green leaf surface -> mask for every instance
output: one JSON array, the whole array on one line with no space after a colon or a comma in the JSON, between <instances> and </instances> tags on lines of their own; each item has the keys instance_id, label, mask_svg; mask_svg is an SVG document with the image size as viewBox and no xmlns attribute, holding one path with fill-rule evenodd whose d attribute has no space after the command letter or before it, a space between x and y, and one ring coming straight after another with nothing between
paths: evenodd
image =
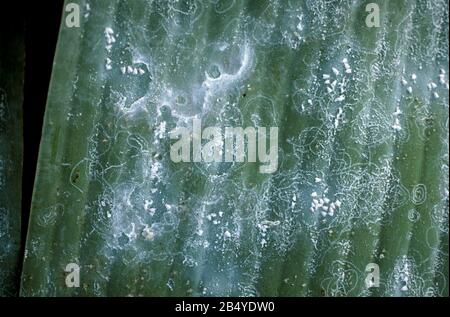
<instances>
[{"instance_id":1,"label":"green leaf surface","mask_svg":"<svg viewBox=\"0 0 450 317\"><path fill-rule=\"evenodd\" d=\"M26 249L21 294L25 296L423 296L448 296L448 3L444 1L378 1L381 27L366 27L366 1L200 1L105 1L69 1L80 5L81 27L68 28L62 19L45 118ZM279 168L274 174L259 173L260 163L172 163L168 132L176 127L191 127L193 118L201 119L204 127L279 127ZM366 288L366 265L376 262L381 270L379 288ZM67 287L65 267L71 262L80 266L80 287Z\"/></svg>"}]
</instances>

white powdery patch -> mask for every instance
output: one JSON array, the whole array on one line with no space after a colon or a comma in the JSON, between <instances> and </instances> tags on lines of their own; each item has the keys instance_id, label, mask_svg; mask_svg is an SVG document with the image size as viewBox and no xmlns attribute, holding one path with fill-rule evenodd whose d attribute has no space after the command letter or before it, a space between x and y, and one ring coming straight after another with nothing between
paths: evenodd
<instances>
[{"instance_id":1,"label":"white powdery patch","mask_svg":"<svg viewBox=\"0 0 450 317\"><path fill-rule=\"evenodd\" d=\"M105 66L106 70L111 70L112 68L112 61L111 59L107 57L106 59L106 63Z\"/></svg>"},{"instance_id":2,"label":"white powdery patch","mask_svg":"<svg viewBox=\"0 0 450 317\"><path fill-rule=\"evenodd\" d=\"M407 81L403 75L400 80L402 85L403 86L407 86L406 91L410 94L412 94L413 90L413 85L416 85L416 81L418 78L418 76L414 73L410 74L412 75L406 76L405 74L405 76L410 78L412 83L410 86L408 80Z\"/></svg>"},{"instance_id":3,"label":"white powdery patch","mask_svg":"<svg viewBox=\"0 0 450 317\"><path fill-rule=\"evenodd\" d=\"M441 69L440 72L439 76L438 74L439 79L439 83L443 85L446 85L447 90L449 87L448 78L446 81L445 75L446 73L444 69Z\"/></svg>"},{"instance_id":4,"label":"white powdery patch","mask_svg":"<svg viewBox=\"0 0 450 317\"><path fill-rule=\"evenodd\" d=\"M144 203L144 210L150 212L148 213L152 216L154 216L155 212L156 212L156 208L152 207L153 205L153 200L145 200Z\"/></svg>"},{"instance_id":5,"label":"white powdery patch","mask_svg":"<svg viewBox=\"0 0 450 317\"><path fill-rule=\"evenodd\" d=\"M346 100L345 92L345 88L348 81L348 78L345 76L352 74L352 70L347 58L342 58L343 71L343 75L337 67L333 66L331 69L333 75L327 74L322 74L322 78L324 81L328 94L330 94L335 102L342 102Z\"/></svg>"},{"instance_id":6,"label":"white powdery patch","mask_svg":"<svg viewBox=\"0 0 450 317\"><path fill-rule=\"evenodd\" d=\"M352 246L352 241L350 240L344 240L338 242L339 247L338 249L341 257L347 257L350 253Z\"/></svg>"},{"instance_id":7,"label":"white powdery patch","mask_svg":"<svg viewBox=\"0 0 450 317\"><path fill-rule=\"evenodd\" d=\"M400 122L399 115L403 114L402 113L399 107L397 107L395 112L393 113L394 117L394 124L392 126L393 129L397 131L403 130L402 129Z\"/></svg>"},{"instance_id":8,"label":"white powdery patch","mask_svg":"<svg viewBox=\"0 0 450 317\"><path fill-rule=\"evenodd\" d=\"M106 48L108 54L110 54L112 49L113 44L116 42L116 37L112 28L108 27L106 27L104 31L105 38L106 40L106 44L105 48ZM112 70L113 67L112 62L112 61L108 56L105 61L105 68L107 71Z\"/></svg>"},{"instance_id":9,"label":"white powdery patch","mask_svg":"<svg viewBox=\"0 0 450 317\"><path fill-rule=\"evenodd\" d=\"M86 18L88 18L90 14L91 8L89 3L86 3L85 6L85 11L84 18L88 19Z\"/></svg>"},{"instance_id":10,"label":"white powdery patch","mask_svg":"<svg viewBox=\"0 0 450 317\"><path fill-rule=\"evenodd\" d=\"M215 225L219 225L221 222L220 218L223 217L219 215L219 218L217 213L211 213L206 216L207 220L211 222ZM222 214L223 216L223 213Z\"/></svg>"},{"instance_id":11,"label":"white powdery patch","mask_svg":"<svg viewBox=\"0 0 450 317\"><path fill-rule=\"evenodd\" d=\"M437 84L433 82L431 82L427 84L428 91L429 90L431 91L437 88Z\"/></svg>"},{"instance_id":12,"label":"white powdery patch","mask_svg":"<svg viewBox=\"0 0 450 317\"><path fill-rule=\"evenodd\" d=\"M160 162L154 162L151 166L150 174L150 178L151 180L160 178L159 177L159 173L163 166L162 165Z\"/></svg>"},{"instance_id":13,"label":"white powdery patch","mask_svg":"<svg viewBox=\"0 0 450 317\"><path fill-rule=\"evenodd\" d=\"M291 200L291 208L293 209L296 205L297 201L297 197L295 193L294 193Z\"/></svg>"},{"instance_id":14,"label":"white powdery patch","mask_svg":"<svg viewBox=\"0 0 450 317\"><path fill-rule=\"evenodd\" d=\"M345 100L345 95L341 95L335 99L336 102L340 102Z\"/></svg>"},{"instance_id":15,"label":"white powdery patch","mask_svg":"<svg viewBox=\"0 0 450 317\"><path fill-rule=\"evenodd\" d=\"M298 25L297 23L296 29L299 31L303 31L304 27L303 23L302 25L303 18L303 14L299 15L297 15L298 21ZM299 38L301 37L299 36L298 36Z\"/></svg>"},{"instance_id":16,"label":"white powdery patch","mask_svg":"<svg viewBox=\"0 0 450 317\"><path fill-rule=\"evenodd\" d=\"M428 90L429 90L433 93L433 97L437 99L439 98L439 93L436 91L435 91L438 86L437 87L436 83L431 81L427 85ZM448 88L448 82L447 84L447 90Z\"/></svg>"},{"instance_id":17,"label":"white powdery patch","mask_svg":"<svg viewBox=\"0 0 450 317\"><path fill-rule=\"evenodd\" d=\"M203 102L203 109L207 111L210 106L210 100L218 93L227 89L231 86L244 79L250 72L252 68L253 64L253 57L254 53L249 43L245 43L241 52L241 65L238 71L234 74L221 73L217 78L212 78L206 71L205 74L206 78L202 84L202 88L206 91L205 96Z\"/></svg>"},{"instance_id":18,"label":"white powdery patch","mask_svg":"<svg viewBox=\"0 0 450 317\"><path fill-rule=\"evenodd\" d=\"M136 239L137 238L136 227L135 223L132 222L131 224L131 228L130 232L129 232L125 235L132 241Z\"/></svg>"},{"instance_id":19,"label":"white powdery patch","mask_svg":"<svg viewBox=\"0 0 450 317\"><path fill-rule=\"evenodd\" d=\"M339 122L343 120L344 116L343 110L340 106L338 109L338 112L335 117L334 126L336 128L338 128L339 124Z\"/></svg>"},{"instance_id":20,"label":"white powdery patch","mask_svg":"<svg viewBox=\"0 0 450 317\"><path fill-rule=\"evenodd\" d=\"M310 210L312 213L319 212L323 216L334 216L335 211L339 209L340 208L342 203L339 199L337 199L333 202L327 197L324 195L318 195L317 192L313 192L312 194L311 192L311 198L312 198Z\"/></svg>"},{"instance_id":21,"label":"white powdery patch","mask_svg":"<svg viewBox=\"0 0 450 317\"><path fill-rule=\"evenodd\" d=\"M344 65L345 73L350 74L352 73L352 70L348 62L348 59L346 58L345 57L342 61L343 65Z\"/></svg>"},{"instance_id":22,"label":"white powdery patch","mask_svg":"<svg viewBox=\"0 0 450 317\"><path fill-rule=\"evenodd\" d=\"M259 223L258 222L257 226L260 231L261 237L262 237L260 241L261 247L264 248L267 244L268 240L267 235L267 230L272 227L277 226L280 224L280 221L274 221L266 220Z\"/></svg>"},{"instance_id":23,"label":"white powdery patch","mask_svg":"<svg viewBox=\"0 0 450 317\"><path fill-rule=\"evenodd\" d=\"M438 76L440 85L443 86L448 90L449 88L449 82L447 77L446 79L446 72L444 69L440 69L440 72ZM428 86L429 90L433 90L437 88L437 85L435 83L431 82ZM439 96L438 92L434 91L433 94L433 95L436 99L440 97Z\"/></svg>"},{"instance_id":24,"label":"white powdery patch","mask_svg":"<svg viewBox=\"0 0 450 317\"><path fill-rule=\"evenodd\" d=\"M143 239L150 241L154 240L155 236L155 234L151 227L150 227L147 225L145 225L143 230L142 231L141 235L145 238Z\"/></svg>"},{"instance_id":25,"label":"white powdery patch","mask_svg":"<svg viewBox=\"0 0 450 317\"><path fill-rule=\"evenodd\" d=\"M402 129L399 118L395 118L394 125L393 123L392 128L397 131L403 130Z\"/></svg>"},{"instance_id":26,"label":"white powdery patch","mask_svg":"<svg viewBox=\"0 0 450 317\"><path fill-rule=\"evenodd\" d=\"M408 82L403 76L401 79L401 83L404 87L405 86L409 83Z\"/></svg>"},{"instance_id":27,"label":"white powdery patch","mask_svg":"<svg viewBox=\"0 0 450 317\"><path fill-rule=\"evenodd\" d=\"M155 134L156 138L154 143L159 143L158 139L163 139L165 137L167 124L166 121L162 121L159 125L155 131Z\"/></svg>"},{"instance_id":28,"label":"white powdery patch","mask_svg":"<svg viewBox=\"0 0 450 317\"><path fill-rule=\"evenodd\" d=\"M121 63L121 65L120 70L122 74L135 75L144 75L146 72L145 67L141 66L134 66L137 65L145 65L149 71L150 67L150 63L148 59L145 55L140 53L134 49L132 51L132 61L129 63Z\"/></svg>"},{"instance_id":29,"label":"white powdery patch","mask_svg":"<svg viewBox=\"0 0 450 317\"><path fill-rule=\"evenodd\" d=\"M122 66L120 69L122 74L143 75L144 73L145 75L145 70L139 67L135 67L131 65L127 65L129 66Z\"/></svg>"},{"instance_id":30,"label":"white powdery patch","mask_svg":"<svg viewBox=\"0 0 450 317\"><path fill-rule=\"evenodd\" d=\"M436 99L440 98L439 92L438 91L439 85L444 86L448 91L449 87L449 83L447 78L446 77L446 73L444 69L440 69L439 73L437 77L438 81L436 82L432 80L428 82L427 87L427 88L430 92L432 97ZM403 75L401 78L401 83L403 86L407 86L406 89L407 93L412 94L413 92L413 86L417 84L417 80L419 80L419 76L414 73L413 72L410 76L412 83L412 85L408 85L408 82Z\"/></svg>"},{"instance_id":31,"label":"white powdery patch","mask_svg":"<svg viewBox=\"0 0 450 317\"><path fill-rule=\"evenodd\" d=\"M302 42L303 42L305 38L302 34L304 31L303 14L299 14L301 15L296 15L297 20L298 18L298 23L297 23L295 28L293 31L289 30L283 31L282 34L284 40L288 46L292 49L297 49Z\"/></svg>"},{"instance_id":32,"label":"white powdery patch","mask_svg":"<svg viewBox=\"0 0 450 317\"><path fill-rule=\"evenodd\" d=\"M413 259L406 256L402 256L397 260L392 274L389 283L393 291L398 291L401 293L397 295L399 295L405 292L409 292L409 295L414 296L418 296L420 291L417 289L417 285L414 274L414 268L415 264Z\"/></svg>"},{"instance_id":33,"label":"white powdery patch","mask_svg":"<svg viewBox=\"0 0 450 317\"><path fill-rule=\"evenodd\" d=\"M339 76L339 72L340 73L337 69L338 68L332 67L332 70L335 76Z\"/></svg>"},{"instance_id":34,"label":"white powdery patch","mask_svg":"<svg viewBox=\"0 0 450 317\"><path fill-rule=\"evenodd\" d=\"M112 46L116 41L116 37L112 28L108 27L106 27L104 32L106 40L107 45L105 47L108 52L111 52Z\"/></svg>"}]
</instances>

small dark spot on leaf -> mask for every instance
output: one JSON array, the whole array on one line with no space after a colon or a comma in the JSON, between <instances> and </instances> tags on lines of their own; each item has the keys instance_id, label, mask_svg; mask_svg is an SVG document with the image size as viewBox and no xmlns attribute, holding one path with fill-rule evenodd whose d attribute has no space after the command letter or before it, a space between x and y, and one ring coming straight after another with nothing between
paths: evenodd
<instances>
[{"instance_id":1,"label":"small dark spot on leaf","mask_svg":"<svg viewBox=\"0 0 450 317\"><path fill-rule=\"evenodd\" d=\"M119 245L123 247L124 246L127 244L128 244L129 240L128 236L126 236L123 232L122 234L118 239Z\"/></svg>"},{"instance_id":2,"label":"small dark spot on leaf","mask_svg":"<svg viewBox=\"0 0 450 317\"><path fill-rule=\"evenodd\" d=\"M77 170L72 178L72 182L75 183L76 183L80 176L80 172Z\"/></svg>"}]
</instances>

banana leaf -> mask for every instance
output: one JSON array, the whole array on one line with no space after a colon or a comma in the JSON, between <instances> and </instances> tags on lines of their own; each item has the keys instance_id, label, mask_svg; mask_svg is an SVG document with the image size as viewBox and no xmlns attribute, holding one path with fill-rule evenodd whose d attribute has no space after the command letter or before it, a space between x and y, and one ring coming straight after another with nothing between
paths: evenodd
<instances>
[{"instance_id":1,"label":"banana leaf","mask_svg":"<svg viewBox=\"0 0 450 317\"><path fill-rule=\"evenodd\" d=\"M74 11L64 12L58 41L44 123L20 290L23 296L448 296L448 1L377 1L380 27L372 25L366 1L255 1L183 0L171 1L69 0L79 8L79 27L73 25ZM191 130L194 119L201 120L203 127L278 127L278 168L272 173L260 173L261 162L174 162L169 155L174 142L168 133L179 126Z\"/></svg>"}]
</instances>

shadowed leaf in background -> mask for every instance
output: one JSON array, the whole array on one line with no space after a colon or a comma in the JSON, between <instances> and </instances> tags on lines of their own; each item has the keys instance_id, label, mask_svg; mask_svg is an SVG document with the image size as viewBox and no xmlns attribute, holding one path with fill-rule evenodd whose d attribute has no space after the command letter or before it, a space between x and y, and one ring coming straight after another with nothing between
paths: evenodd
<instances>
[{"instance_id":1,"label":"shadowed leaf in background","mask_svg":"<svg viewBox=\"0 0 450 317\"><path fill-rule=\"evenodd\" d=\"M24 35L24 21L21 14L17 15L15 19L9 19L5 15L18 13L14 11L1 11L0 16L0 296L14 296L18 294L19 288L20 267L19 263L20 259L19 253L21 249L20 243L21 239L21 200L23 136L22 127L22 111L24 80L24 62L25 58Z\"/></svg>"}]
</instances>

